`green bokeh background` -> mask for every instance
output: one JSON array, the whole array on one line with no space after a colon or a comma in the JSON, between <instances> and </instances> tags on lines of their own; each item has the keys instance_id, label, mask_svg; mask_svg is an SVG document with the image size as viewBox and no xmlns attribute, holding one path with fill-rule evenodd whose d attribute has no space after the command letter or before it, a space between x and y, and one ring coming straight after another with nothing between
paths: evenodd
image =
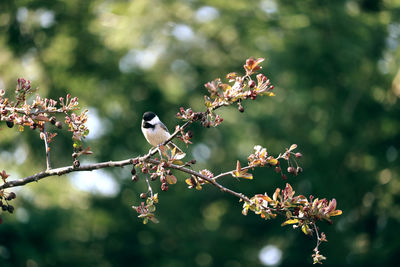
<instances>
[{"instance_id":1,"label":"green bokeh background","mask_svg":"<svg viewBox=\"0 0 400 267\"><path fill-rule=\"evenodd\" d=\"M276 98L264 97L244 104L246 111L241 115L234 106L217 112L225 119L219 128L209 129L193 126L194 144L187 149L188 157L197 158L196 170L207 168L216 173L233 169L237 158L244 162L256 144L267 147L270 153L277 154L294 142L303 154L303 175L288 179L297 193L336 199L344 214L334 219L334 225L320 224L329 241L321 246L321 253L328 257L325 266L394 266L398 264L400 207L399 157L400 141L400 48L400 0L279 1L275 0L108 1L104 0L83 1L77 0L49 1L1 0L0 5L0 88L12 95L17 77L30 79L40 95L56 99L69 93L78 97L82 106L90 109L92 138L86 141L95 153L86 162L126 159L147 152L149 148L140 131L141 113L150 110L156 112L171 130L178 122L175 116L180 106L203 110L204 83L233 71L240 72L247 57L264 57L263 70L276 87ZM291 227L280 227L281 220L264 221L254 214L241 216L241 204L233 197L208 186L201 191L187 189L183 175L177 174L179 182L163 193L156 182L153 187L161 193L157 213L160 223L143 225L131 207L140 203L139 194L146 190L145 181L131 184L129 168L71 176L53 177L16 189L15 214L2 214L3 223L0 227L0 266L260 266L259 253L264 246L271 245L283 251L279 266L309 265L315 242ZM44 147L36 131L8 129L3 122L0 126L0 167L11 174L10 179L23 177L43 170L45 166ZM285 182L270 169L257 169L253 181L239 181L229 178L222 180L225 185L249 195L267 192L271 195L276 187L284 187ZM71 165L71 135L55 129L59 134L52 146L52 162L55 167ZM91 181L98 190L81 190L78 181Z\"/></svg>"}]
</instances>

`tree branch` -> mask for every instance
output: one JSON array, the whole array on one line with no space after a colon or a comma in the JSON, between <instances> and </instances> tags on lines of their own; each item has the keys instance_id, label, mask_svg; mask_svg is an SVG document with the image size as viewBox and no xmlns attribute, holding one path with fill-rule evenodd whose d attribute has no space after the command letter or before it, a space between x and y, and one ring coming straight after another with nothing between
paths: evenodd
<instances>
[{"instance_id":1,"label":"tree branch","mask_svg":"<svg viewBox=\"0 0 400 267\"><path fill-rule=\"evenodd\" d=\"M54 169L49 168L49 165L47 165L48 168L44 171L35 174L27 177L6 182L0 186L0 190L12 187L21 186L25 185L32 182L36 182L44 178L52 176L59 176L73 172L84 171L90 171L104 168L117 167L121 167L132 164L134 160L141 161L145 161L157 153L156 148L142 157L140 156L134 158L118 161L111 161L84 165L77 167L71 166L67 166ZM165 145L173 139L181 130L177 130L171 135L169 139L165 141L162 145ZM181 126L180 129L184 129L192 122L188 121ZM46 146L46 163L48 163L47 150ZM46 140L44 144L47 144ZM44 131L45 136L47 137Z\"/></svg>"},{"instance_id":2,"label":"tree branch","mask_svg":"<svg viewBox=\"0 0 400 267\"><path fill-rule=\"evenodd\" d=\"M12 187L21 186L32 182L36 182L44 178L52 176L59 176L73 172L82 171L90 171L104 168L115 167L122 167L126 165L132 164L132 159L126 159L128 160L117 161L113 161L97 163L85 165L79 167L69 166L43 171L33 175L24 178L8 181L0 186L0 190ZM139 160L139 157L135 158Z\"/></svg>"},{"instance_id":3,"label":"tree branch","mask_svg":"<svg viewBox=\"0 0 400 267\"><path fill-rule=\"evenodd\" d=\"M0 186L0 190L12 187L21 186L25 185L32 182L36 182L44 178L52 176L59 176L70 173L74 172L83 171L91 171L104 168L117 167L123 167L127 165L131 165L135 161L142 162L146 162L159 165L162 162L149 158L158 152L154 149L144 156L127 159L119 161L111 161L91 164L79 166L80 167L69 166L53 169L49 169L49 168L45 171L24 178L8 181ZM216 179L227 175L232 173L232 171L220 174L214 178L210 178L200 173L176 164L169 164L168 166L169 168L178 170L188 174L193 175L202 179L217 187L222 191L232 195L238 198L248 202L249 198L243 194L234 191L230 189L225 187L217 182ZM173 133L170 138L163 143L164 146L175 137L180 131L178 130ZM190 124L190 120L180 127L182 129L186 128ZM246 169L251 167L245 167ZM148 184L150 189L149 182Z\"/></svg>"},{"instance_id":4,"label":"tree branch","mask_svg":"<svg viewBox=\"0 0 400 267\"><path fill-rule=\"evenodd\" d=\"M24 178L8 181L0 186L0 190L13 187L22 186L32 182L36 182L44 178L52 176L59 176L70 173L74 172L83 171L91 171L104 168L119 167L123 167L127 165L131 165L135 161L141 161L148 162L154 164L160 164L160 161L153 159L149 158L152 153L157 153L155 151L142 157L138 157L119 161L112 161L83 165L79 167L68 166L44 171ZM239 193L227 188L215 181L215 179L208 177L197 172L179 165L169 164L169 168L175 169L183 172L188 174L196 176L206 181L220 189L221 191L225 192L245 201L249 201L248 197L241 193Z\"/></svg>"}]
</instances>

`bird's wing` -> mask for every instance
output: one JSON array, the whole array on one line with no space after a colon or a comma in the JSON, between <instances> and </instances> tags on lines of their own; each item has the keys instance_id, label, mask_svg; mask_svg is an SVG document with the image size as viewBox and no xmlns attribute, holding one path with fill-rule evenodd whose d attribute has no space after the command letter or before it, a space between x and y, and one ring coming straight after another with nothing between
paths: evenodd
<instances>
[{"instance_id":1,"label":"bird's wing","mask_svg":"<svg viewBox=\"0 0 400 267\"><path fill-rule=\"evenodd\" d=\"M169 133L168 129L161 121L160 123L160 127Z\"/></svg>"}]
</instances>

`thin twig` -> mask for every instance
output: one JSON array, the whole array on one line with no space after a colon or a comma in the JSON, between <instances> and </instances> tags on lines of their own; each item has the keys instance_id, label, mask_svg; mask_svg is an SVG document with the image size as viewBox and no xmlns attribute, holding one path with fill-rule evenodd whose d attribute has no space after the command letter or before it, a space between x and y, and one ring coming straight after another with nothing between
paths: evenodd
<instances>
[{"instance_id":1,"label":"thin twig","mask_svg":"<svg viewBox=\"0 0 400 267\"><path fill-rule=\"evenodd\" d=\"M63 113L66 111L65 108L61 108L48 110L44 110L36 108L32 108L32 110L25 108L9 107L5 107L4 109L12 113L17 112L15 113L20 113L26 115L37 115L47 113ZM79 108L71 108L67 110L70 111L76 110Z\"/></svg>"},{"instance_id":2,"label":"thin twig","mask_svg":"<svg viewBox=\"0 0 400 267\"><path fill-rule=\"evenodd\" d=\"M210 178L198 172L192 170L180 165L170 164L169 163L168 167L193 175L202 179L217 187L222 191L228 193L241 199L247 202L250 201L248 197L241 193L236 192L223 186L217 182L212 178ZM157 160L152 159L148 159L147 161L154 164L158 164L161 163Z\"/></svg>"},{"instance_id":3,"label":"thin twig","mask_svg":"<svg viewBox=\"0 0 400 267\"><path fill-rule=\"evenodd\" d=\"M319 249L319 245L321 244L321 240L319 234L318 229L315 223L316 222L312 222L313 227L316 234L317 242L317 244L315 248L314 249L314 250L316 253Z\"/></svg>"},{"instance_id":4,"label":"thin twig","mask_svg":"<svg viewBox=\"0 0 400 267\"><path fill-rule=\"evenodd\" d=\"M147 178L147 175L145 179L148 186L148 191L150 192L151 196L152 197L153 197L153 193L152 188L149 181L148 176Z\"/></svg>"},{"instance_id":5,"label":"thin twig","mask_svg":"<svg viewBox=\"0 0 400 267\"><path fill-rule=\"evenodd\" d=\"M46 170L50 170L51 169L50 154L50 149L48 141L48 135L47 137L46 126L44 122L43 127L44 140L46 155Z\"/></svg>"},{"instance_id":6,"label":"thin twig","mask_svg":"<svg viewBox=\"0 0 400 267\"><path fill-rule=\"evenodd\" d=\"M233 170L231 171L226 172L216 175L218 176L213 177L213 180L216 180L220 178L225 176L232 175L232 173L236 171L237 170ZM241 170L244 170L251 169L259 166L245 166L247 167L242 167Z\"/></svg>"}]
</instances>

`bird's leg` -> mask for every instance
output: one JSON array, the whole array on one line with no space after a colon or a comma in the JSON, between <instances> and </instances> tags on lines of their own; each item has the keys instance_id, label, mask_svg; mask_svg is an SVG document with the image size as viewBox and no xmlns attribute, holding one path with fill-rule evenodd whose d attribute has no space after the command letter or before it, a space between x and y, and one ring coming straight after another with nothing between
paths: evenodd
<instances>
[{"instance_id":1,"label":"bird's leg","mask_svg":"<svg viewBox=\"0 0 400 267\"><path fill-rule=\"evenodd\" d=\"M156 147L152 147L149 151L148 154L152 154L154 151L155 148L158 152L160 156L160 161L163 159L162 154L161 148L161 144L157 145Z\"/></svg>"},{"instance_id":2,"label":"bird's leg","mask_svg":"<svg viewBox=\"0 0 400 267\"><path fill-rule=\"evenodd\" d=\"M162 156L161 145L160 143L157 147L157 150L160 156L160 161L162 161L163 157Z\"/></svg>"}]
</instances>

